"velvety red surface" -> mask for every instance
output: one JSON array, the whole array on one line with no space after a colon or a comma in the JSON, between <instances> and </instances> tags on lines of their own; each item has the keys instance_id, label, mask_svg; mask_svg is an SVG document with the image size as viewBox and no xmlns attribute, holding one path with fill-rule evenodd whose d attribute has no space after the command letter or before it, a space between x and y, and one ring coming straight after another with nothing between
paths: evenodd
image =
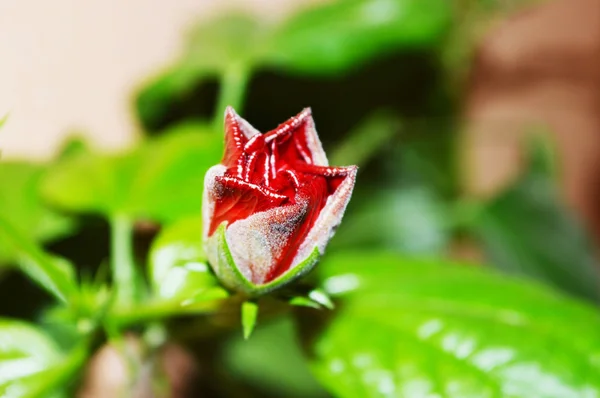
<instances>
[{"instance_id":1,"label":"velvety red surface","mask_svg":"<svg viewBox=\"0 0 600 398\"><path fill-rule=\"evenodd\" d=\"M314 224L327 199L348 175L347 168L316 166L309 147L310 136L306 133L312 126L312 118L309 110L305 110L268 133L256 135L249 139L244 134L234 115L228 112L225 124L225 152L222 162L227 168L225 175L217 178L220 188L209 230L209 235L213 234L217 227L224 221L233 222L244 219L253 214L275 208L300 204L304 210L298 213L292 224L291 236L287 241L287 245L276 260L267 278L267 282L279 276L288 270L300 245Z\"/></svg>"}]
</instances>

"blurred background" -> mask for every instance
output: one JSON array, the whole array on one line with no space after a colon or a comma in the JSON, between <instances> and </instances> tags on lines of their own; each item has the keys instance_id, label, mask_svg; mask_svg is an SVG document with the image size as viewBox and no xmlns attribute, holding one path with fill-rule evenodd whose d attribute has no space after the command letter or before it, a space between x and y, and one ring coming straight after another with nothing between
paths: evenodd
<instances>
[{"instance_id":1,"label":"blurred background","mask_svg":"<svg viewBox=\"0 0 600 398\"><path fill-rule=\"evenodd\" d=\"M15 165L32 164L52 169L77 141L93 154L125 153L180 131L220 134L222 108L229 103L258 130L268 131L309 105L312 109L318 131L332 164L357 164L361 166L355 194L344 223L331 244L331 252L360 247L379 248L425 257L441 256L493 266L506 273L534 279L597 304L600 296L597 247L600 237L600 0L337 0L180 0L175 2L143 1L9 0L0 2L0 114L7 114L0 135L3 163ZM87 214L99 209L66 199L50 189L39 195L36 184L7 166L0 170L0 209L13 209L15 222L30 225L31 235L56 252L74 259L86 258L83 268L96 269L108 251L106 226ZM6 271L0 274L0 314L35 319L46 298L17 274ZM37 222L22 202L56 203L70 211L87 213L78 222L78 235ZM184 206L167 216L145 213L136 238L142 252L162 222L194 211L200 193L193 192L190 210ZM270 395L309 396L322 394L302 379L269 381ZM250 366L238 368L237 357L253 357L252 348L230 348L231 366L251 384L256 382ZM8 300L20 289L31 293L18 307ZM15 259L0 244L0 261L9 266ZM288 324L279 324L273 334L287 333ZM219 146L205 160L220 157ZM76 177L70 189L78 196Z\"/></svg>"},{"instance_id":2,"label":"blurred background","mask_svg":"<svg viewBox=\"0 0 600 398\"><path fill-rule=\"evenodd\" d=\"M414 68L414 76L404 79L413 85L407 88L404 81L376 86L366 83L354 89L352 105L367 95L375 108L379 103L417 102L440 78L439 73L468 75L456 109L464 119L467 140L462 143L468 168L465 181L468 190L486 196L499 189L517 173L519 137L530 125L545 126L559 143L561 158L561 182L567 200L583 217L596 234L600 234L600 217L597 203L599 156L599 95L600 34L597 27L600 21L599 2L594 0L554 1L543 2L499 0L480 1L456 0L455 7L461 24L449 30L469 29L463 25L479 25L471 34L474 41L456 48L434 49L452 53L449 58L467 57L443 72L420 48L411 60L399 59L389 68ZM3 56L0 72L0 110L9 115L0 137L4 159L19 158L50 159L69 135L76 131L101 148L123 148L139 139L143 125L134 114L134 92L184 52L186 34L192 26L232 9L242 10L269 24L319 0L270 1L266 0L183 0L171 4L155 1L132 1L125 4L114 1L91 1L84 4L73 0L59 0L50 4L28 1L4 1L0 6L1 52ZM290 96L301 96L289 108L336 101L339 89L329 98L312 98L297 77L284 76L292 86ZM248 105L274 115L268 122L277 122L287 116L259 104ZM249 94L264 97L278 96L259 85L266 77L259 75L254 80L261 92ZM325 84L342 86L344 77L336 76L326 80ZM361 81L360 72L355 71L345 80L349 84ZM475 17L470 15L475 3L488 10ZM315 110L320 119L329 118L324 106ZM205 109L199 107L189 115L200 116ZM339 129L321 129L326 137ZM384 63L395 55L378 58ZM205 94L207 103L214 92Z\"/></svg>"}]
</instances>

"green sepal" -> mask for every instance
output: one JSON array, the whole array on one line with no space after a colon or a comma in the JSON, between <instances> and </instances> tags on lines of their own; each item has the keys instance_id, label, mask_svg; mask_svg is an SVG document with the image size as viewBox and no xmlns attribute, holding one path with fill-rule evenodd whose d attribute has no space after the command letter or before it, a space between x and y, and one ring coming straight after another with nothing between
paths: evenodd
<instances>
[{"instance_id":1,"label":"green sepal","mask_svg":"<svg viewBox=\"0 0 600 398\"><path fill-rule=\"evenodd\" d=\"M334 310L335 306L330 297L327 293L320 289L314 289L309 292L308 297L310 300L330 310Z\"/></svg>"},{"instance_id":2,"label":"green sepal","mask_svg":"<svg viewBox=\"0 0 600 398\"><path fill-rule=\"evenodd\" d=\"M314 301L307 297L301 296L297 296L292 298L291 298L288 303L293 306L304 307L306 307L316 309L322 309L322 306L318 303Z\"/></svg>"},{"instance_id":3,"label":"green sepal","mask_svg":"<svg viewBox=\"0 0 600 398\"><path fill-rule=\"evenodd\" d=\"M291 298L288 303L291 305L296 306L307 307L317 309L328 308L326 309L332 310L336 307L327 293L320 289L313 289L305 296L296 296Z\"/></svg>"},{"instance_id":4,"label":"green sepal","mask_svg":"<svg viewBox=\"0 0 600 398\"><path fill-rule=\"evenodd\" d=\"M265 284L257 285L248 280L237 267L234 260L226 240L226 223L222 223L217 229L213 235L207 239L207 253L213 251L213 255L208 257L216 259L215 263L211 265L217 276L222 284L229 289L244 293L251 297L263 295L288 284L309 272L316 264L321 254L316 246L312 252L306 259L279 277Z\"/></svg>"},{"instance_id":5,"label":"green sepal","mask_svg":"<svg viewBox=\"0 0 600 398\"><path fill-rule=\"evenodd\" d=\"M250 336L256 325L258 314L258 304L253 301L246 301L242 303L241 310L241 320L243 331L244 339L248 339Z\"/></svg>"}]
</instances>

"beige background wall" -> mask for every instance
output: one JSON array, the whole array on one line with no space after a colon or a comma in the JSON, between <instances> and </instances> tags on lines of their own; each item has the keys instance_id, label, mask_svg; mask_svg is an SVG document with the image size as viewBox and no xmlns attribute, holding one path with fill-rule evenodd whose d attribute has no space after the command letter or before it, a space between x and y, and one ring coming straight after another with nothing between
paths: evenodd
<instances>
[{"instance_id":1,"label":"beige background wall","mask_svg":"<svg viewBox=\"0 0 600 398\"><path fill-rule=\"evenodd\" d=\"M178 54L186 27L199 18L206 18L226 7L244 8L264 18L278 18L304 0L183 0L171 1L149 0L0 0L0 116L9 113L9 118L0 132L0 147L4 158L27 156L47 158L52 154L68 132L78 129L100 146L107 148L123 147L135 140L136 130L130 111L130 94L143 80L169 63Z\"/></svg>"}]
</instances>

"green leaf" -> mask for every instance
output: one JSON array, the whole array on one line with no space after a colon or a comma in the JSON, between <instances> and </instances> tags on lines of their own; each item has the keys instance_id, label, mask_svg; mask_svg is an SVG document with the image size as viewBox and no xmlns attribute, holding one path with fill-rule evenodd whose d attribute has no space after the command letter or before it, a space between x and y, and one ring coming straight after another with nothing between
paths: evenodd
<instances>
[{"instance_id":1,"label":"green leaf","mask_svg":"<svg viewBox=\"0 0 600 398\"><path fill-rule=\"evenodd\" d=\"M189 303L198 295L202 296L207 290L218 286L218 282L212 273L206 259L202 245L202 223L200 217L183 219L165 228L155 240L152 245L150 252L150 277L155 296L167 300L177 300Z\"/></svg>"},{"instance_id":2,"label":"green leaf","mask_svg":"<svg viewBox=\"0 0 600 398\"><path fill-rule=\"evenodd\" d=\"M340 302L336 314L315 331L314 309L309 311L301 323L305 338L310 347L310 362L314 372L328 390L337 397L376 397L387 396L410 397L433 396L456 397L563 397L597 396L600 392L600 315L596 309L566 297L542 286L492 273L487 269L455 265L433 260L413 260L383 253L348 253L329 257L319 267L323 289Z\"/></svg>"},{"instance_id":3,"label":"green leaf","mask_svg":"<svg viewBox=\"0 0 600 398\"><path fill-rule=\"evenodd\" d=\"M0 241L5 242L12 247L18 257L18 266L22 271L37 283L63 302L67 302L77 294L77 286L74 267L64 259L53 256L46 253L38 246L23 235L6 220L0 217Z\"/></svg>"},{"instance_id":4,"label":"green leaf","mask_svg":"<svg viewBox=\"0 0 600 398\"><path fill-rule=\"evenodd\" d=\"M389 145L389 141L397 134L401 127L400 121L391 114L384 112L373 114L360 123L357 128L353 129L343 141L328 158L331 165L354 165L363 166L378 152L385 146Z\"/></svg>"},{"instance_id":5,"label":"green leaf","mask_svg":"<svg viewBox=\"0 0 600 398\"><path fill-rule=\"evenodd\" d=\"M193 65L198 69L221 73L229 68L232 63L252 65L265 56L264 43L268 38L270 27L268 23L261 22L252 16L240 13L222 15L208 22L196 25L190 33L183 63L187 65Z\"/></svg>"},{"instance_id":6,"label":"green leaf","mask_svg":"<svg viewBox=\"0 0 600 398\"><path fill-rule=\"evenodd\" d=\"M77 212L96 212L110 217L116 215L134 218L147 218L159 221L170 221L187 215L199 214L200 210L204 175L208 168L219 161L222 148L222 137L213 134L201 125L185 125L159 138L148 142L128 153L104 155L82 153L67 158L51 169L42 184L43 192L48 199L60 207Z\"/></svg>"},{"instance_id":7,"label":"green leaf","mask_svg":"<svg viewBox=\"0 0 600 398\"><path fill-rule=\"evenodd\" d=\"M212 20L198 24L190 31L184 52L178 61L165 72L158 76L140 91L137 100L137 108L141 119L145 125L150 127L159 125L161 120L165 119L170 109L169 104L183 102L191 95L199 82L204 80L217 78L226 74L228 70L242 68L246 65L251 66L259 64L264 57L270 27L266 23L261 23L251 16L239 13L222 15ZM223 108L217 112L224 112Z\"/></svg>"},{"instance_id":8,"label":"green leaf","mask_svg":"<svg viewBox=\"0 0 600 398\"><path fill-rule=\"evenodd\" d=\"M6 219L28 239L40 242L45 242L65 235L72 231L73 227L72 221L50 210L42 201L39 192L39 183L43 173L47 166L22 162L0 162L0 209L2 209L2 217ZM16 248L9 244L8 240L0 239L0 264L11 262L16 259L17 253Z\"/></svg>"},{"instance_id":9,"label":"green leaf","mask_svg":"<svg viewBox=\"0 0 600 398\"><path fill-rule=\"evenodd\" d=\"M182 102L190 97L196 87L197 82L214 77L212 73L196 66L190 63L189 64L184 61L181 61L159 75L148 81L138 93L135 102L138 115L144 127L153 130L162 123L161 121L167 119L171 111L170 102L177 103Z\"/></svg>"},{"instance_id":10,"label":"green leaf","mask_svg":"<svg viewBox=\"0 0 600 398\"><path fill-rule=\"evenodd\" d=\"M34 326L19 321L0 318L0 396L17 397L30 396L33 391L39 391L40 385L48 375L49 371L63 358L55 343Z\"/></svg>"},{"instance_id":11,"label":"green leaf","mask_svg":"<svg viewBox=\"0 0 600 398\"><path fill-rule=\"evenodd\" d=\"M220 361L234 379L246 383L264 394L256 396L271 396L295 398L316 397L324 397L328 396L316 381L310 372L298 344L292 320L288 317L280 317L269 322L259 324L250 339L245 341L241 336L236 335L227 342Z\"/></svg>"},{"instance_id":12,"label":"green leaf","mask_svg":"<svg viewBox=\"0 0 600 398\"><path fill-rule=\"evenodd\" d=\"M239 13L221 15L209 21L203 21L190 32L184 52L177 62L146 85L139 93L136 101L138 112L144 125L152 127L160 125L162 121L167 120L171 105L185 103L202 81L227 76L231 70L238 71L240 81L234 91L239 91L247 75L260 66L275 67L297 73L334 75L352 69L374 58L400 49L430 47L439 42L449 25L451 14L451 7L446 0L338 0L308 7L277 24ZM232 98L240 97L240 93L235 93Z\"/></svg>"},{"instance_id":13,"label":"green leaf","mask_svg":"<svg viewBox=\"0 0 600 398\"><path fill-rule=\"evenodd\" d=\"M597 262L592 245L579 222L572 215L562 201L557 186L552 177L554 167L551 157L548 153L548 143L537 140L531 142L529 167L525 173L514 185L485 205L481 214L476 220L473 231L482 241L490 260L491 264L506 272L529 276L562 289L569 293L596 301L600 301L600 283L597 270Z\"/></svg>"},{"instance_id":14,"label":"green leaf","mask_svg":"<svg viewBox=\"0 0 600 398\"><path fill-rule=\"evenodd\" d=\"M152 299L134 307L116 309L109 314L109 318L117 324L126 325L154 320L176 315L213 313L217 310L224 299L228 298L229 293L221 287L211 271L204 254L201 237L202 225L200 217L191 217L182 219L164 228L152 244L149 255L149 275L152 291Z\"/></svg>"},{"instance_id":15,"label":"green leaf","mask_svg":"<svg viewBox=\"0 0 600 398\"><path fill-rule=\"evenodd\" d=\"M186 216L200 215L205 172L211 167L220 162L223 149L223 137L222 133L215 134L206 126L195 124L187 124L172 129L162 137L154 141L150 141L141 151L141 163L137 169L136 178L131 188L131 194L128 199L131 214L138 213L147 217L166 222L173 221Z\"/></svg>"},{"instance_id":16,"label":"green leaf","mask_svg":"<svg viewBox=\"0 0 600 398\"><path fill-rule=\"evenodd\" d=\"M439 41L449 25L452 9L451 5L446 0L347 0L330 2L309 9L292 16L275 33L270 54L276 64L298 72L316 74L330 74L339 73L361 64L372 58L406 47L413 48L429 46Z\"/></svg>"}]
</instances>

